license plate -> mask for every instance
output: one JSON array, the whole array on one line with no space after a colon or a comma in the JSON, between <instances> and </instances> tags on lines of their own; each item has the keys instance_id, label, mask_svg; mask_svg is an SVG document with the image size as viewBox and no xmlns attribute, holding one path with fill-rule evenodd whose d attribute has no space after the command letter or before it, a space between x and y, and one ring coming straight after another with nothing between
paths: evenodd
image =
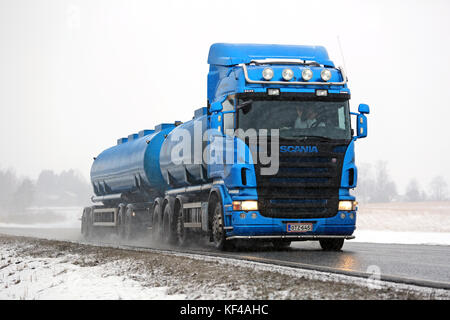
<instances>
[{"instance_id":1,"label":"license plate","mask_svg":"<svg viewBox=\"0 0 450 320\"><path fill-rule=\"evenodd\" d=\"M308 232L313 230L313 224L311 223L287 223L287 232Z\"/></svg>"}]
</instances>

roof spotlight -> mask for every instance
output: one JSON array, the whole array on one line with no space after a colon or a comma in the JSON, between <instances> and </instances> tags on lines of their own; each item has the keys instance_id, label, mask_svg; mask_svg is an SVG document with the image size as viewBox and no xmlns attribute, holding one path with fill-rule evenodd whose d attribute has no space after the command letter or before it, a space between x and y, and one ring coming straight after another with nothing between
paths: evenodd
<instances>
[{"instance_id":1,"label":"roof spotlight","mask_svg":"<svg viewBox=\"0 0 450 320\"><path fill-rule=\"evenodd\" d=\"M289 81L293 78L294 74L294 71L293 73L292 69L287 68L282 71L282 76L284 80Z\"/></svg>"},{"instance_id":2,"label":"roof spotlight","mask_svg":"<svg viewBox=\"0 0 450 320\"><path fill-rule=\"evenodd\" d=\"M330 80L332 75L331 74L330 70L326 69L325 69L321 71L321 77L323 81L328 81Z\"/></svg>"},{"instance_id":3,"label":"roof spotlight","mask_svg":"<svg viewBox=\"0 0 450 320\"><path fill-rule=\"evenodd\" d=\"M304 68L302 72L302 76L303 80L308 81L312 79L313 73L310 68Z\"/></svg>"},{"instance_id":4,"label":"roof spotlight","mask_svg":"<svg viewBox=\"0 0 450 320\"><path fill-rule=\"evenodd\" d=\"M264 79L268 81L272 79L274 74L273 69L268 67L266 68L262 71L262 75Z\"/></svg>"}]
</instances>

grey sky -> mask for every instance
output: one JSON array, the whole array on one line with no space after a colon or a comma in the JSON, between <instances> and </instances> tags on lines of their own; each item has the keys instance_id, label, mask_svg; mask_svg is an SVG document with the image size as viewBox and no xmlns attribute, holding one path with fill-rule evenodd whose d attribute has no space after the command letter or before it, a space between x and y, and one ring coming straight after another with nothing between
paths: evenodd
<instances>
[{"instance_id":1,"label":"grey sky","mask_svg":"<svg viewBox=\"0 0 450 320\"><path fill-rule=\"evenodd\" d=\"M450 183L450 145L449 141L450 91L450 43L448 33L450 29L450 1L281 1L131 1L40 1L0 0L0 168L14 167L18 173L35 177L43 169L62 170L75 167L88 177L92 158L106 148L115 144L116 139L163 122L192 119L193 110L206 104L207 53L210 45L215 42L234 42L324 45L337 65L343 64L336 37L341 40L352 96L352 107L355 111L359 103L369 103L372 112L369 116L369 137L357 143L357 162L373 162L379 159L388 160L391 174L402 188L410 177L417 177L426 188L433 175L443 174Z\"/></svg>"}]
</instances>

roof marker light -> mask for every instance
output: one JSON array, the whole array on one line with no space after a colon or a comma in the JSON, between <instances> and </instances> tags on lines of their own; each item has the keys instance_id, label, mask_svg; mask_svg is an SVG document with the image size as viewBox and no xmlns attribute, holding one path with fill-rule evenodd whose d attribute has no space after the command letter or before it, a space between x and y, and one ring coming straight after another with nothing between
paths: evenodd
<instances>
[{"instance_id":1,"label":"roof marker light","mask_svg":"<svg viewBox=\"0 0 450 320\"><path fill-rule=\"evenodd\" d=\"M324 89L317 89L316 92L316 96L328 96L328 90Z\"/></svg>"},{"instance_id":2,"label":"roof marker light","mask_svg":"<svg viewBox=\"0 0 450 320\"><path fill-rule=\"evenodd\" d=\"M326 69L325 69L321 71L321 77L323 81L328 81L330 80L332 75L331 74L330 70Z\"/></svg>"},{"instance_id":3,"label":"roof marker light","mask_svg":"<svg viewBox=\"0 0 450 320\"><path fill-rule=\"evenodd\" d=\"M302 72L302 76L303 80L308 81L312 79L313 73L310 68L304 68Z\"/></svg>"},{"instance_id":4,"label":"roof marker light","mask_svg":"<svg viewBox=\"0 0 450 320\"><path fill-rule=\"evenodd\" d=\"M293 73L292 69L287 68L282 71L282 76L284 80L289 81L293 78L294 74L294 71Z\"/></svg>"},{"instance_id":5,"label":"roof marker light","mask_svg":"<svg viewBox=\"0 0 450 320\"><path fill-rule=\"evenodd\" d=\"M268 81L272 79L274 74L273 69L268 67L266 68L262 71L262 75L264 79Z\"/></svg>"},{"instance_id":6,"label":"roof marker light","mask_svg":"<svg viewBox=\"0 0 450 320\"><path fill-rule=\"evenodd\" d=\"M267 94L271 96L275 96L280 95L280 89L276 88L268 88L267 90Z\"/></svg>"}]
</instances>

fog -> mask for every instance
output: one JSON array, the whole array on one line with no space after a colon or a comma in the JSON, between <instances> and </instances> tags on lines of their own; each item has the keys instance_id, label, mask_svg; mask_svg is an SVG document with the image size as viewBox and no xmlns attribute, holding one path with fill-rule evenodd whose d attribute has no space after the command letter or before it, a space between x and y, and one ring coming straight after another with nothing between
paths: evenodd
<instances>
[{"instance_id":1,"label":"fog","mask_svg":"<svg viewBox=\"0 0 450 320\"><path fill-rule=\"evenodd\" d=\"M391 179L396 182L398 191L403 194L414 178L426 190L434 177L441 176L450 183L450 149L448 128L450 92L450 44L447 33L450 28L450 2L446 1L273 1L109 1L46 1L0 0L0 169L12 168L19 174L37 180L42 170L49 169L59 173L72 167L88 180L92 158L115 143L117 139L164 122L185 121L192 118L194 109L206 105L207 58L209 46L217 42L301 44L325 46L336 65L345 65L352 94L352 108L355 112L359 103L367 103L371 107L368 138L357 142L357 164L375 165L379 161L386 161Z\"/></svg>"}]
</instances>

